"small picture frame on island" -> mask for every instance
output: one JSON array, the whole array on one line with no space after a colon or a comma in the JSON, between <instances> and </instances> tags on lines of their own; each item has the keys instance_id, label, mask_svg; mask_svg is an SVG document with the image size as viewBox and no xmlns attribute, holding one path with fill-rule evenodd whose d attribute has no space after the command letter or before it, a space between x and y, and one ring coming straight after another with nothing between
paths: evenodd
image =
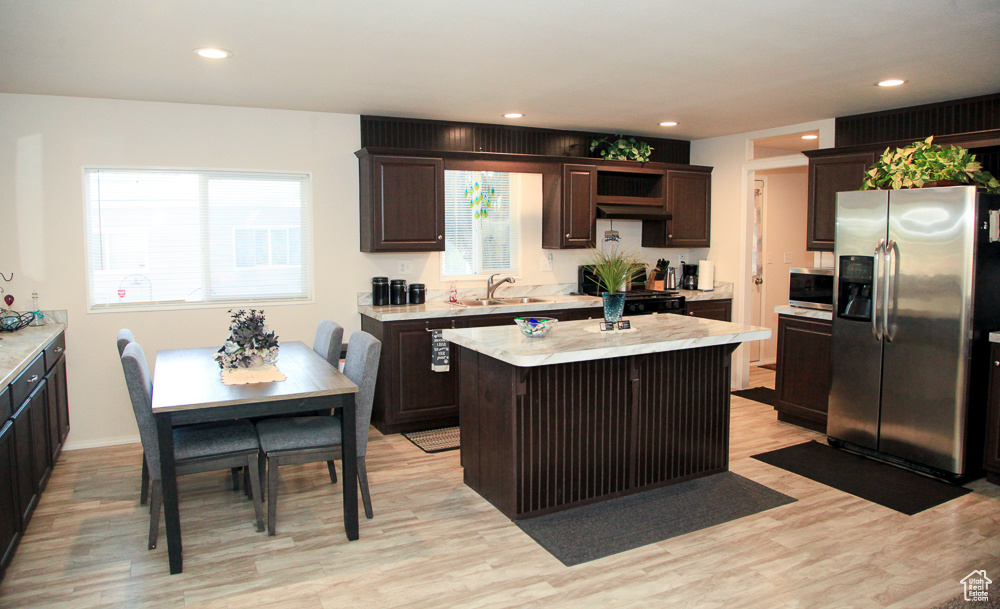
<instances>
[{"instance_id":1,"label":"small picture frame on island","mask_svg":"<svg viewBox=\"0 0 1000 609\"><path fill-rule=\"evenodd\" d=\"M631 329L630 320L622 320L617 322L608 322L604 321L600 322L600 328L602 332L606 331L623 330L627 330Z\"/></svg>"}]
</instances>

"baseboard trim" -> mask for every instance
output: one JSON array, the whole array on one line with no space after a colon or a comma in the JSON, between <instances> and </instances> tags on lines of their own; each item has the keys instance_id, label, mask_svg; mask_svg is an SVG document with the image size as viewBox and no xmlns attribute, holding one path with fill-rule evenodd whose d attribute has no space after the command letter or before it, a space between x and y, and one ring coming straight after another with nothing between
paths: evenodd
<instances>
[{"instance_id":1,"label":"baseboard trim","mask_svg":"<svg viewBox=\"0 0 1000 609\"><path fill-rule=\"evenodd\" d=\"M72 441L68 440L63 446L62 450L67 451L94 448L100 448L121 445L142 443L138 435L133 436L126 436L84 441Z\"/></svg>"}]
</instances>

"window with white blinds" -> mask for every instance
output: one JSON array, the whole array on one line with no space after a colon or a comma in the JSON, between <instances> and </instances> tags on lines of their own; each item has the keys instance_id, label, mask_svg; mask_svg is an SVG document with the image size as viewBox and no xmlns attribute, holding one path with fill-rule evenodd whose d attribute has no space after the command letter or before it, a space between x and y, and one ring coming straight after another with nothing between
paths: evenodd
<instances>
[{"instance_id":1,"label":"window with white blinds","mask_svg":"<svg viewBox=\"0 0 1000 609\"><path fill-rule=\"evenodd\" d=\"M441 257L441 278L477 278L499 273L517 275L520 270L520 175L503 172L457 171L447 170L445 174L445 227L446 248Z\"/></svg>"},{"instance_id":2,"label":"window with white blinds","mask_svg":"<svg viewBox=\"0 0 1000 609\"><path fill-rule=\"evenodd\" d=\"M309 301L312 297L310 184L308 174L155 169L84 168L90 310L162 308L283 301Z\"/></svg>"}]
</instances>

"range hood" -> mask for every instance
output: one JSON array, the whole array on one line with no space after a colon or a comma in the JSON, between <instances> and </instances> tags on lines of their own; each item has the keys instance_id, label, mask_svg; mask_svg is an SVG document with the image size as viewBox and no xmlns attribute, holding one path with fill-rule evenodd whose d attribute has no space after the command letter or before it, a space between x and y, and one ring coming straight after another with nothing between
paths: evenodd
<instances>
[{"instance_id":1,"label":"range hood","mask_svg":"<svg viewBox=\"0 0 1000 609\"><path fill-rule=\"evenodd\" d=\"M656 220L668 220L672 219L672 215L666 211L664 206L658 206L630 204L620 204L607 202L597 203L597 219L604 219Z\"/></svg>"}]
</instances>

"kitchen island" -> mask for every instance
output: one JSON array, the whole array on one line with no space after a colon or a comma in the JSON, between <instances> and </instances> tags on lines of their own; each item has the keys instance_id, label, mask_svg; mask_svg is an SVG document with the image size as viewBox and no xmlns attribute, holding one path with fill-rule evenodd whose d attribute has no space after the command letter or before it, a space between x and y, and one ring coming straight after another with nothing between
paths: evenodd
<instances>
[{"instance_id":1,"label":"kitchen island","mask_svg":"<svg viewBox=\"0 0 1000 609\"><path fill-rule=\"evenodd\" d=\"M511 519L530 517L728 470L730 382L730 355L741 342L767 339L770 329L676 315L628 317L632 331L601 333L595 320L560 322L543 338L526 338L513 325L443 330L443 337L458 346L463 379L459 396L464 481Z\"/></svg>"}]
</instances>

